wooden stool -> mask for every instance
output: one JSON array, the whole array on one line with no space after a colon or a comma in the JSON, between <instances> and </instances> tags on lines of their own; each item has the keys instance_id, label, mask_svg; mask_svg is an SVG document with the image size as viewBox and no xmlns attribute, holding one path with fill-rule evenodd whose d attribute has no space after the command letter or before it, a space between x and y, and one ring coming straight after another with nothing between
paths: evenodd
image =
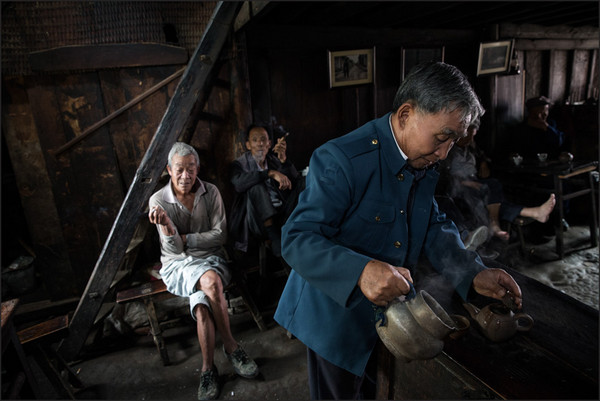
<instances>
[{"instance_id":1,"label":"wooden stool","mask_svg":"<svg viewBox=\"0 0 600 401\"><path fill-rule=\"evenodd\" d=\"M83 385L75 373L65 361L56 351L52 345L66 335L69 323L68 315L63 315L21 330L17 334L20 342L25 349L30 349L33 356L39 366L46 375L58 394L63 397L75 400L73 388L81 388ZM65 379L61 373L67 371L67 379Z\"/></svg>"},{"instance_id":2,"label":"wooden stool","mask_svg":"<svg viewBox=\"0 0 600 401\"><path fill-rule=\"evenodd\" d=\"M137 300L141 300L144 302L154 342L161 357L164 366L170 365L170 361L165 343L162 335L162 331L156 315L156 311L154 303L156 301L171 298L176 296L167 291L166 286L162 280L156 280L145 283L141 285L118 292L116 300L117 303L125 303Z\"/></svg>"},{"instance_id":3,"label":"wooden stool","mask_svg":"<svg viewBox=\"0 0 600 401\"><path fill-rule=\"evenodd\" d=\"M143 300L146 307L147 316L149 321L154 342L161 357L164 366L170 365L170 361L166 345L162 336L161 326L158 320L154 302L174 297L176 296L168 292L166 286L162 280L156 280L145 283L141 285L118 292L116 302L119 303L125 303L137 300ZM236 287L258 327L260 331L265 331L267 328L260 313L249 292L241 276L232 267L232 281L223 291L229 291Z\"/></svg>"}]
</instances>

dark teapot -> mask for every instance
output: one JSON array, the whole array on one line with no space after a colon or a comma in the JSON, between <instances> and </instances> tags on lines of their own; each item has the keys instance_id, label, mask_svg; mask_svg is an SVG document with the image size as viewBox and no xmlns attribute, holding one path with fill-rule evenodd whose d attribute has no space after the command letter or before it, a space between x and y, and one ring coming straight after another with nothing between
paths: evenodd
<instances>
[{"instance_id":1,"label":"dark teapot","mask_svg":"<svg viewBox=\"0 0 600 401\"><path fill-rule=\"evenodd\" d=\"M492 303L480 309L469 303L462 304L471 316L477 323L480 330L484 336L493 341L498 342L506 340L514 336L517 331L527 331L532 328L534 321L530 315L523 313L514 313L508 306L498 303Z\"/></svg>"}]
</instances>

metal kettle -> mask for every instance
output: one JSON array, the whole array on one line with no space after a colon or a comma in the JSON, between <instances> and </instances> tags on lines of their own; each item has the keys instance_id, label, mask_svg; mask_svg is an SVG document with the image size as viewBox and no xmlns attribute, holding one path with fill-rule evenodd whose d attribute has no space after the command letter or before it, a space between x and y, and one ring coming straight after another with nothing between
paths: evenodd
<instances>
[{"instance_id":1,"label":"metal kettle","mask_svg":"<svg viewBox=\"0 0 600 401\"><path fill-rule=\"evenodd\" d=\"M376 307L376 330L383 343L396 358L406 361L429 359L434 357L442 351L444 344L443 339L448 335L458 329L454 321L431 295L422 289L417 293L411 283L411 290L404 300L397 299L391 302L386 309Z\"/></svg>"}]
</instances>

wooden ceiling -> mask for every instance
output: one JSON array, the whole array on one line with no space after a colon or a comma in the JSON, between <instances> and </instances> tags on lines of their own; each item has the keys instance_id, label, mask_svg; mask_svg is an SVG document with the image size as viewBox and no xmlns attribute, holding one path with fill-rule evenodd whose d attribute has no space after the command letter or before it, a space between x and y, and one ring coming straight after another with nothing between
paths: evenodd
<instances>
[{"instance_id":1,"label":"wooden ceiling","mask_svg":"<svg viewBox=\"0 0 600 401\"><path fill-rule=\"evenodd\" d=\"M443 29L484 29L490 25L507 23L518 24L535 24L545 26L565 25L572 27L599 27L599 1L557 1L553 2L543 1L422 1L315 1L311 2L297 1L269 2L254 22L271 25L337 26L398 29L402 28Z\"/></svg>"}]
</instances>

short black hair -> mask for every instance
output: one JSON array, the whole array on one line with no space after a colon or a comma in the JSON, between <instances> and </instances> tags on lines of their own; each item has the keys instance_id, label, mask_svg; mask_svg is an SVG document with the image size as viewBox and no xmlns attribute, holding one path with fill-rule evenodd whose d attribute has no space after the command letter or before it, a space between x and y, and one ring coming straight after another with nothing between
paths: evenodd
<instances>
[{"instance_id":1,"label":"short black hair","mask_svg":"<svg viewBox=\"0 0 600 401\"><path fill-rule=\"evenodd\" d=\"M248 141L251 130L255 128L261 128L265 129L270 140L272 141L272 135L271 128L267 124L259 123L253 123L248 126L248 127L245 133L245 141Z\"/></svg>"}]
</instances>

